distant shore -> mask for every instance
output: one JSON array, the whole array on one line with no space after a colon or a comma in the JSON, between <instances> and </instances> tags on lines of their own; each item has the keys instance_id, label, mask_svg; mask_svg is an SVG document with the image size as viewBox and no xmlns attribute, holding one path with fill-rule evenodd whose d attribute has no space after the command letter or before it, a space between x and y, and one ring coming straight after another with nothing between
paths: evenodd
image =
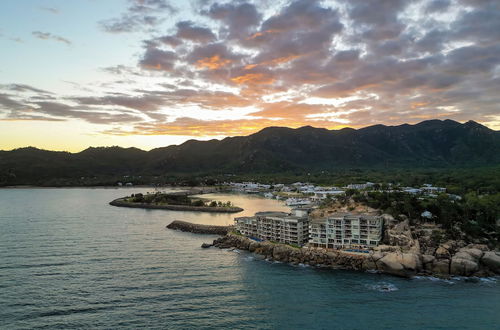
<instances>
[{"instance_id":1,"label":"distant shore","mask_svg":"<svg viewBox=\"0 0 500 330\"><path fill-rule=\"evenodd\" d=\"M96 185L92 186L82 185L60 186L51 186L29 185L14 185L12 186L0 186L0 189L83 189L134 189L141 188L139 189L147 188L151 189L156 187L149 185L124 186L108 185ZM173 186L162 186L161 188L167 189L174 188L183 189L183 187Z\"/></svg>"}]
</instances>

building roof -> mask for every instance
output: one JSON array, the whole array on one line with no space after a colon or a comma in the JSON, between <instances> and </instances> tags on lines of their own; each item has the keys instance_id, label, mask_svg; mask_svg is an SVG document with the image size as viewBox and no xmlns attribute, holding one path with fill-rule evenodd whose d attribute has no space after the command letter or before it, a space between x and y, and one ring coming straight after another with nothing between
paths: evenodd
<instances>
[{"instance_id":1,"label":"building roof","mask_svg":"<svg viewBox=\"0 0 500 330\"><path fill-rule=\"evenodd\" d=\"M382 218L379 216L363 214L343 213L334 213L332 214L331 214L326 217L311 219L311 222L316 223L324 223L326 219L331 218L342 218L346 217L361 218L369 220L373 220L380 219Z\"/></svg>"},{"instance_id":2,"label":"building roof","mask_svg":"<svg viewBox=\"0 0 500 330\"><path fill-rule=\"evenodd\" d=\"M262 211L264 212L259 212L255 213L255 216L270 217L287 217L289 214L285 212L275 211Z\"/></svg>"}]
</instances>

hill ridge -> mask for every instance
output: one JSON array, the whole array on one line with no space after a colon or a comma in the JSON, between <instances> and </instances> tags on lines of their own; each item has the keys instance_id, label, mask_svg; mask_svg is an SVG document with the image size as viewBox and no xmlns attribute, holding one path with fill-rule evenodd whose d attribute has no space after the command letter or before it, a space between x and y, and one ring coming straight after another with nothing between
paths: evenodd
<instances>
[{"instance_id":1,"label":"hill ridge","mask_svg":"<svg viewBox=\"0 0 500 330\"><path fill-rule=\"evenodd\" d=\"M236 136L223 139L206 141L190 140L184 143L145 151L137 148L105 147L91 147L78 153L56 152L29 147L0 152L0 183L31 184L39 180L58 178L93 176L148 175L165 175L169 173L273 173L284 171L309 171L345 168L432 167L456 167L487 166L500 164L500 132L471 121L462 124L451 120L429 120L413 125L399 125L395 126L375 125L357 129L330 130L307 126L299 128L269 127L248 136Z\"/></svg>"}]
</instances>

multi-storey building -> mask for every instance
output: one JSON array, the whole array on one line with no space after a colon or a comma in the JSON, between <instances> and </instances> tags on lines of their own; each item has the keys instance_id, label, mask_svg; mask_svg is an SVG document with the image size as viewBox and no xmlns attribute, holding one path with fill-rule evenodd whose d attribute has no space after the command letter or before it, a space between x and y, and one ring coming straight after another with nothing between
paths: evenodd
<instances>
[{"instance_id":1,"label":"multi-storey building","mask_svg":"<svg viewBox=\"0 0 500 330\"><path fill-rule=\"evenodd\" d=\"M309 245L313 247L332 248L337 249L351 247L373 247L378 245L382 237L383 221L382 217L376 216L345 214L336 214L323 218L310 220L310 236Z\"/></svg>"},{"instance_id":2,"label":"multi-storey building","mask_svg":"<svg viewBox=\"0 0 500 330\"><path fill-rule=\"evenodd\" d=\"M242 234L249 237L258 239L271 241L288 244L292 244L301 246L308 242L309 238L309 230L308 209L292 209L292 214L281 212L258 212L252 217L241 217L235 218L235 225L237 230Z\"/></svg>"}]
</instances>

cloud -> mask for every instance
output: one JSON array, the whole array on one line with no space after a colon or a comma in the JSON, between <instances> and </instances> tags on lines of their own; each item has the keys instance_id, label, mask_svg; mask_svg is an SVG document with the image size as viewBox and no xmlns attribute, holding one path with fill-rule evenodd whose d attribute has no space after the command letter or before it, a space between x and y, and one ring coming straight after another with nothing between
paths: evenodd
<instances>
[{"instance_id":1,"label":"cloud","mask_svg":"<svg viewBox=\"0 0 500 330\"><path fill-rule=\"evenodd\" d=\"M2 110L6 112L21 109L24 107L24 104L13 99L12 95L3 93L0 93L0 107L1 105L0 111Z\"/></svg>"},{"instance_id":2,"label":"cloud","mask_svg":"<svg viewBox=\"0 0 500 330\"><path fill-rule=\"evenodd\" d=\"M439 12L443 12L448 9L451 4L451 0L433 0L428 3L425 8L425 11L427 14L432 13Z\"/></svg>"},{"instance_id":3,"label":"cloud","mask_svg":"<svg viewBox=\"0 0 500 330\"><path fill-rule=\"evenodd\" d=\"M162 50L154 47L148 47L144 55L139 64L143 68L149 70L168 71L172 71L174 67L177 56L174 52Z\"/></svg>"},{"instance_id":4,"label":"cloud","mask_svg":"<svg viewBox=\"0 0 500 330\"><path fill-rule=\"evenodd\" d=\"M224 24L221 28L221 34L226 35L228 39L232 39L245 38L260 22L263 16L258 11L255 5L247 2L242 2L240 3L228 3L224 4L214 3L208 10L203 12L206 15L215 20L223 22Z\"/></svg>"},{"instance_id":5,"label":"cloud","mask_svg":"<svg viewBox=\"0 0 500 330\"><path fill-rule=\"evenodd\" d=\"M129 0L129 8L117 18L113 18L99 22L100 27L106 32L113 33L124 33L148 30L155 27L165 20L165 14L172 14L176 12L176 10L167 0Z\"/></svg>"},{"instance_id":6,"label":"cloud","mask_svg":"<svg viewBox=\"0 0 500 330\"><path fill-rule=\"evenodd\" d=\"M189 40L195 42L199 42L204 43L212 41L216 39L216 37L210 29L202 27L196 26L193 22L189 21L181 21L176 24L178 31L177 29L176 37L182 39Z\"/></svg>"},{"instance_id":7,"label":"cloud","mask_svg":"<svg viewBox=\"0 0 500 330\"><path fill-rule=\"evenodd\" d=\"M8 84L6 85L0 85L1 90L2 89L9 90L19 92L33 92L41 94L53 94L51 92L33 87L25 84Z\"/></svg>"},{"instance_id":8,"label":"cloud","mask_svg":"<svg viewBox=\"0 0 500 330\"><path fill-rule=\"evenodd\" d=\"M67 45L71 45L72 43L71 41L63 37L46 32L37 31L33 31L32 34L35 37L42 40L53 40L59 42L64 43Z\"/></svg>"},{"instance_id":9,"label":"cloud","mask_svg":"<svg viewBox=\"0 0 500 330\"><path fill-rule=\"evenodd\" d=\"M99 124L136 123L144 120L139 114L121 109L106 108L108 109L86 106L83 101L79 104L68 104L70 100L59 101L57 96L50 92L27 85L19 84L12 84L8 85L0 85L0 117L0 121L33 120L50 121L61 121L71 119L80 119L92 123ZM15 91L18 94L12 94L1 92L1 90Z\"/></svg>"},{"instance_id":10,"label":"cloud","mask_svg":"<svg viewBox=\"0 0 500 330\"><path fill-rule=\"evenodd\" d=\"M15 84L1 86L0 105L5 109L4 118L78 119L105 125L117 123L113 129L103 129L109 134L170 134L204 136L215 136L249 134L267 126L286 126L297 127L308 125L335 128L346 126L359 127L382 122L388 124L412 123L430 118L471 119L485 123L497 120L500 101L500 5L498 1L462 0L359 0L341 1L297 0L273 2L202 0L180 8L182 15L173 15L175 10L168 2L161 0L130 0L127 10L116 18L102 24L108 32L147 31L136 59L137 67L117 63L102 70L115 76L113 81L90 86L82 95L55 95L31 86Z\"/></svg>"}]
</instances>

